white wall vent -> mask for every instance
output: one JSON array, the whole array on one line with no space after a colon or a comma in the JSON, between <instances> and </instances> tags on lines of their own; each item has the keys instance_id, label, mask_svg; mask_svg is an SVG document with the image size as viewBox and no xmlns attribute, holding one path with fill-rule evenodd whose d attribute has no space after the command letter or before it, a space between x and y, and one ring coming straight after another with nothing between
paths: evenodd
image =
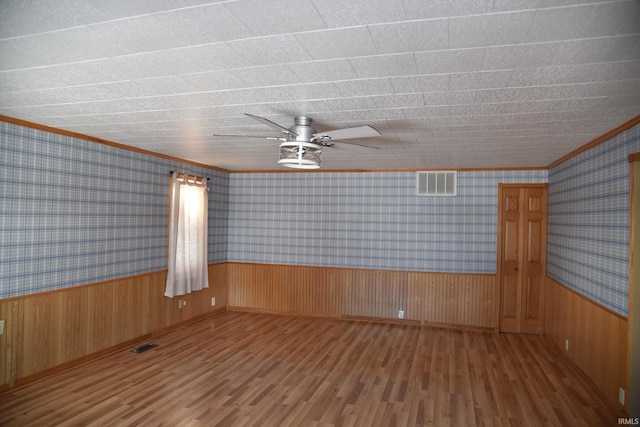
<instances>
[{"instance_id":1,"label":"white wall vent","mask_svg":"<svg viewBox=\"0 0 640 427\"><path fill-rule=\"evenodd\" d=\"M418 195L431 196L455 196L457 193L457 171L420 171L416 173L416 189Z\"/></svg>"}]
</instances>

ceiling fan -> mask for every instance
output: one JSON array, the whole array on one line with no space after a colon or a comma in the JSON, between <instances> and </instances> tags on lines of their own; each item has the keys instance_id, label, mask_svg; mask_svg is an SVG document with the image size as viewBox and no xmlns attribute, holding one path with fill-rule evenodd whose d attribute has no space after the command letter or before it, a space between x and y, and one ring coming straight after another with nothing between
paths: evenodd
<instances>
[{"instance_id":1,"label":"ceiling fan","mask_svg":"<svg viewBox=\"0 0 640 427\"><path fill-rule=\"evenodd\" d=\"M381 135L377 130L369 125L318 132L311 125L313 119L303 116L295 117L293 127L287 128L265 118L246 113L244 114L281 132L284 136L231 135L216 134L212 136L227 137L254 137L281 141L278 164L287 167L301 169L315 169L320 168L322 147L333 146L336 142L357 145L377 149L377 147L366 146L349 142L345 142L340 140L370 137L376 137Z\"/></svg>"}]
</instances>

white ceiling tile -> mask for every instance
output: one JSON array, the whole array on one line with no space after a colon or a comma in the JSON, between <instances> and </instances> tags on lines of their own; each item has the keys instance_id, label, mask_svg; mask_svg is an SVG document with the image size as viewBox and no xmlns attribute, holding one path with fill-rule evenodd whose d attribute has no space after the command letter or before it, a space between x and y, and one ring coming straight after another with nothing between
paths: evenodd
<instances>
[{"instance_id":1,"label":"white ceiling tile","mask_svg":"<svg viewBox=\"0 0 640 427\"><path fill-rule=\"evenodd\" d=\"M211 125L214 129L215 133L226 133L228 127L242 127L247 125L248 119L245 115L239 115L237 116L219 117L215 117L210 120Z\"/></svg>"},{"instance_id":2,"label":"white ceiling tile","mask_svg":"<svg viewBox=\"0 0 640 427\"><path fill-rule=\"evenodd\" d=\"M202 91L212 91L236 89L247 87L249 84L241 78L232 70L222 70L224 71L202 72L187 74L182 74L180 77L195 87Z\"/></svg>"},{"instance_id":3,"label":"white ceiling tile","mask_svg":"<svg viewBox=\"0 0 640 427\"><path fill-rule=\"evenodd\" d=\"M0 28L0 38L11 38L31 34L51 32L67 28L85 25L95 21L99 16L93 6L88 2L80 0L69 1L49 0L32 0L28 1L0 1L0 14L2 21Z\"/></svg>"},{"instance_id":4,"label":"white ceiling tile","mask_svg":"<svg viewBox=\"0 0 640 427\"><path fill-rule=\"evenodd\" d=\"M47 106L53 106L65 103L76 102L79 98L80 95L76 95L74 91L66 91L63 89L48 89L46 90L30 91L25 93L21 92L8 93L0 99L0 104L4 108L34 107Z\"/></svg>"},{"instance_id":5,"label":"white ceiling tile","mask_svg":"<svg viewBox=\"0 0 640 427\"><path fill-rule=\"evenodd\" d=\"M150 99L110 100L106 100L91 102L79 102L62 104L56 114L52 114L51 117L85 116L101 116L100 122L111 123L113 116L122 117L129 117L139 111L143 111L150 104L156 108L159 104L157 99L149 98ZM123 113L121 109L123 104L128 109L127 113ZM164 103L164 108L168 107Z\"/></svg>"},{"instance_id":6,"label":"white ceiling tile","mask_svg":"<svg viewBox=\"0 0 640 427\"><path fill-rule=\"evenodd\" d=\"M290 34L280 35L238 40L227 42L235 51L237 56L239 56L251 66L255 66L293 62L300 62L312 59L309 54L293 35ZM221 62L225 63L223 58Z\"/></svg>"},{"instance_id":7,"label":"white ceiling tile","mask_svg":"<svg viewBox=\"0 0 640 427\"><path fill-rule=\"evenodd\" d=\"M110 100L118 100L131 97L139 96L143 93L148 93L139 84L128 81L121 81L121 82L87 85L69 87L53 89L46 91L40 91L41 99L45 99L50 96L50 102L54 104L72 103L79 102L92 102ZM163 86L162 91L167 90Z\"/></svg>"},{"instance_id":8,"label":"white ceiling tile","mask_svg":"<svg viewBox=\"0 0 640 427\"><path fill-rule=\"evenodd\" d=\"M282 102L288 100L285 89L274 90L273 88L247 88L245 89L239 89L235 90L214 92L211 94L212 100L211 99L212 105L218 106L231 105L241 105L260 104L276 102Z\"/></svg>"},{"instance_id":9,"label":"white ceiling tile","mask_svg":"<svg viewBox=\"0 0 640 427\"><path fill-rule=\"evenodd\" d=\"M120 45L115 42L104 40L99 33L82 28L71 30L23 37L16 39L0 40L0 70L7 70L54 65L61 63L94 59L123 53Z\"/></svg>"},{"instance_id":10,"label":"white ceiling tile","mask_svg":"<svg viewBox=\"0 0 640 427\"><path fill-rule=\"evenodd\" d=\"M476 90L476 102L482 104L486 103L513 102L519 100L527 100L550 99L550 91L545 87L538 88L510 88L488 89Z\"/></svg>"},{"instance_id":11,"label":"white ceiling tile","mask_svg":"<svg viewBox=\"0 0 640 427\"><path fill-rule=\"evenodd\" d=\"M92 21L99 21L120 19L132 16L153 14L178 8L199 6L199 1L171 0L140 0L133 2L129 0L111 0L107 2L101 1L73 0L74 3L89 3L98 15L91 17ZM65 3L69 0L65 0Z\"/></svg>"},{"instance_id":12,"label":"white ceiling tile","mask_svg":"<svg viewBox=\"0 0 640 427\"><path fill-rule=\"evenodd\" d=\"M79 116L57 117L51 120L49 124L51 126L62 128L69 130L74 130L77 128L80 130L90 128L104 124L100 116L93 115L89 116ZM82 131L86 133L86 130Z\"/></svg>"},{"instance_id":13,"label":"white ceiling tile","mask_svg":"<svg viewBox=\"0 0 640 427\"><path fill-rule=\"evenodd\" d=\"M548 86L525 87L477 90L476 103L508 102L538 100L565 99L599 97L606 96L623 95L631 93L636 94L640 93L640 80L634 81L609 82L578 84L572 84Z\"/></svg>"},{"instance_id":14,"label":"white ceiling tile","mask_svg":"<svg viewBox=\"0 0 640 427\"><path fill-rule=\"evenodd\" d=\"M160 66L159 75L186 74L239 68L252 66L252 63L243 57L238 55L237 51L226 42L192 46L176 49L172 49L167 51L153 52L137 57L147 60L152 60Z\"/></svg>"},{"instance_id":15,"label":"white ceiling tile","mask_svg":"<svg viewBox=\"0 0 640 427\"><path fill-rule=\"evenodd\" d=\"M611 96L605 99L600 105L604 108L636 108L637 111L640 111L640 94L632 94L628 95L621 95Z\"/></svg>"},{"instance_id":16,"label":"white ceiling tile","mask_svg":"<svg viewBox=\"0 0 640 427\"><path fill-rule=\"evenodd\" d=\"M310 83L295 85L291 85L284 88L286 91L288 99L305 100L335 98L340 98L342 95L339 89L332 83L320 82L322 83Z\"/></svg>"},{"instance_id":17,"label":"white ceiling tile","mask_svg":"<svg viewBox=\"0 0 640 427\"><path fill-rule=\"evenodd\" d=\"M323 102L326 107L323 111L332 112L330 111L351 112L357 112L363 110L369 110L378 108L370 96L354 96L353 97L335 98L327 99Z\"/></svg>"},{"instance_id":18,"label":"white ceiling tile","mask_svg":"<svg viewBox=\"0 0 640 427\"><path fill-rule=\"evenodd\" d=\"M51 126L50 118L54 115L58 115L59 107L54 105L40 106L32 106L28 106L5 108L0 108L0 114L35 122L41 124Z\"/></svg>"},{"instance_id":19,"label":"white ceiling tile","mask_svg":"<svg viewBox=\"0 0 640 427\"><path fill-rule=\"evenodd\" d=\"M492 11L495 12L499 12L521 10L544 9L580 5L591 3L594 1L589 0L495 0ZM600 0L599 2L618 1L620 0Z\"/></svg>"},{"instance_id":20,"label":"white ceiling tile","mask_svg":"<svg viewBox=\"0 0 640 427\"><path fill-rule=\"evenodd\" d=\"M560 100L530 101L526 102L513 102L489 104L464 105L451 107L451 114L460 116L475 115L494 115L513 114L558 111L569 111L590 109L597 108L602 105L603 98L580 98L582 99Z\"/></svg>"},{"instance_id":21,"label":"white ceiling tile","mask_svg":"<svg viewBox=\"0 0 640 427\"><path fill-rule=\"evenodd\" d=\"M318 113L329 112L337 112L338 107L334 101L341 101L341 98L324 98L322 99L294 100L289 100L276 104L271 104L271 109L279 113L287 115L289 117L296 117L301 115L314 117L312 118L316 122Z\"/></svg>"},{"instance_id":22,"label":"white ceiling tile","mask_svg":"<svg viewBox=\"0 0 640 427\"><path fill-rule=\"evenodd\" d=\"M476 15L490 12L493 4L493 0L431 0L427 1L421 0L404 0L404 6L408 19L423 19L470 15Z\"/></svg>"},{"instance_id":23,"label":"white ceiling tile","mask_svg":"<svg viewBox=\"0 0 640 427\"><path fill-rule=\"evenodd\" d=\"M401 21L406 19L402 2L401 0L353 0L346 2L342 0L313 0L313 4L329 27L342 27Z\"/></svg>"},{"instance_id":24,"label":"white ceiling tile","mask_svg":"<svg viewBox=\"0 0 640 427\"><path fill-rule=\"evenodd\" d=\"M246 122L247 117L243 113L250 113L261 116L271 112L270 104L252 105L250 111L247 106L241 105L228 104L224 105L218 105L214 102L212 102L205 110L210 118L210 120L224 118L236 118L240 117ZM212 100L219 94L217 93L212 93Z\"/></svg>"},{"instance_id":25,"label":"white ceiling tile","mask_svg":"<svg viewBox=\"0 0 640 427\"><path fill-rule=\"evenodd\" d=\"M70 61L84 61L112 56L181 46L185 43L179 36L166 28L151 16L140 16L133 18L75 27L63 30L26 36L13 40L10 44L21 50L24 55L11 54L6 57L11 58L12 62L3 64L7 67L29 67L49 65ZM4 42L0 42L0 50L4 51Z\"/></svg>"},{"instance_id":26,"label":"white ceiling tile","mask_svg":"<svg viewBox=\"0 0 640 427\"><path fill-rule=\"evenodd\" d=\"M120 97L126 98L132 96L142 96L170 94L192 93L202 90L185 79L180 76L162 76L160 77L150 78L146 79L136 80L134 85L132 82L123 82L113 83L108 86L119 85L120 88L126 90L126 92L120 91ZM102 85L91 85L97 89L104 92ZM130 85L134 87L129 88Z\"/></svg>"},{"instance_id":27,"label":"white ceiling tile","mask_svg":"<svg viewBox=\"0 0 640 427\"><path fill-rule=\"evenodd\" d=\"M226 67L236 68L247 65L246 61L227 45L223 43L209 45L193 46L180 49L174 49L133 55L121 56L80 63L75 68L80 69L84 75L88 76L88 82L131 80L213 71Z\"/></svg>"},{"instance_id":28,"label":"white ceiling tile","mask_svg":"<svg viewBox=\"0 0 640 427\"><path fill-rule=\"evenodd\" d=\"M159 13L153 16L157 21L190 44L200 44L231 40L241 38L247 38L262 34L262 32L255 32L241 20L236 17L228 8L228 3L217 3Z\"/></svg>"},{"instance_id":29,"label":"white ceiling tile","mask_svg":"<svg viewBox=\"0 0 640 427\"><path fill-rule=\"evenodd\" d=\"M593 84L594 88L590 95L594 96L605 96L628 95L633 95L640 94L640 75L637 79L629 79L607 82L601 82Z\"/></svg>"},{"instance_id":30,"label":"white ceiling tile","mask_svg":"<svg viewBox=\"0 0 640 427\"><path fill-rule=\"evenodd\" d=\"M455 91L506 87L513 72L512 70L503 70L499 71L491 71L467 73L456 73L450 75L450 90Z\"/></svg>"},{"instance_id":31,"label":"white ceiling tile","mask_svg":"<svg viewBox=\"0 0 640 427\"><path fill-rule=\"evenodd\" d=\"M369 26L369 30L379 53L385 54L392 53L437 50L448 49L448 19L433 19L427 20L404 22Z\"/></svg>"},{"instance_id":32,"label":"white ceiling tile","mask_svg":"<svg viewBox=\"0 0 640 427\"><path fill-rule=\"evenodd\" d=\"M422 94L423 99L426 106L473 104L476 100L476 90L470 90L468 91L435 92Z\"/></svg>"},{"instance_id":33,"label":"white ceiling tile","mask_svg":"<svg viewBox=\"0 0 640 427\"><path fill-rule=\"evenodd\" d=\"M81 84L100 83L102 79L96 79L94 75L86 73L81 67L66 65L55 66L13 71L0 72L0 91L26 91L42 89L63 87L73 85Z\"/></svg>"},{"instance_id":34,"label":"white ceiling tile","mask_svg":"<svg viewBox=\"0 0 640 427\"><path fill-rule=\"evenodd\" d=\"M560 47L560 43L542 43L538 44L515 45L494 47L486 47L483 65L483 70L501 70L515 68L522 68L539 66L541 64L547 65L551 63L554 56Z\"/></svg>"},{"instance_id":35,"label":"white ceiling tile","mask_svg":"<svg viewBox=\"0 0 640 427\"><path fill-rule=\"evenodd\" d=\"M409 107L424 106L424 100L421 94L404 94L400 95L386 95L372 96L371 98L377 107L388 108Z\"/></svg>"},{"instance_id":36,"label":"white ceiling tile","mask_svg":"<svg viewBox=\"0 0 640 427\"><path fill-rule=\"evenodd\" d=\"M73 70L76 72L80 72L82 77L75 82L70 82L70 85L77 84L97 84L103 82L113 82L117 81L141 79L161 76L166 74L161 67L161 63L157 61L158 55L133 55L129 56L122 56L84 62L73 66L65 66L51 67L57 73L62 73L68 70ZM28 70L29 73L34 70Z\"/></svg>"},{"instance_id":37,"label":"white ceiling tile","mask_svg":"<svg viewBox=\"0 0 640 427\"><path fill-rule=\"evenodd\" d=\"M523 41L534 17L535 11L517 12L480 15L450 18L449 21L449 48L460 48L514 44L519 43Z\"/></svg>"},{"instance_id":38,"label":"white ceiling tile","mask_svg":"<svg viewBox=\"0 0 640 427\"><path fill-rule=\"evenodd\" d=\"M620 80L635 79L640 75L640 61L630 61L628 62L622 62L595 64L574 65L521 69L514 70L511 78L508 85L514 87L521 86L534 86L599 82Z\"/></svg>"},{"instance_id":39,"label":"white ceiling tile","mask_svg":"<svg viewBox=\"0 0 640 427\"><path fill-rule=\"evenodd\" d=\"M395 55L387 55L373 56L350 58L349 61L358 76L362 78L391 77L406 75L413 75L417 74L416 65L413 54L397 54Z\"/></svg>"},{"instance_id":40,"label":"white ceiling tile","mask_svg":"<svg viewBox=\"0 0 640 427\"><path fill-rule=\"evenodd\" d=\"M284 64L278 64L276 65L271 65L238 69L234 71L234 74L245 81L249 87L264 86L274 86L296 84L301 82L297 75Z\"/></svg>"},{"instance_id":41,"label":"white ceiling tile","mask_svg":"<svg viewBox=\"0 0 640 427\"><path fill-rule=\"evenodd\" d=\"M394 77L389 79L395 93L399 94L404 93L414 93L431 92L448 91L450 87L449 84L449 76L445 74L439 74L437 75L428 75L412 76Z\"/></svg>"},{"instance_id":42,"label":"white ceiling tile","mask_svg":"<svg viewBox=\"0 0 640 427\"><path fill-rule=\"evenodd\" d=\"M607 108L603 105L601 108L584 111L575 111L565 112L559 119L569 120L583 119L588 118L595 119L599 119L603 117L608 116L612 118L616 117L620 117L619 123L622 124L628 120L624 118L637 116L638 108L634 106L630 107L625 107ZM557 120L558 118L554 116L554 120ZM557 115L561 113L553 113Z\"/></svg>"},{"instance_id":43,"label":"white ceiling tile","mask_svg":"<svg viewBox=\"0 0 640 427\"><path fill-rule=\"evenodd\" d=\"M250 29L257 35L272 35L293 32L309 31L322 29L327 27L311 0L282 0L266 2L262 0L245 0L241 1L224 2L224 6L228 9Z\"/></svg>"},{"instance_id":44,"label":"white ceiling tile","mask_svg":"<svg viewBox=\"0 0 640 427\"><path fill-rule=\"evenodd\" d=\"M450 115L451 107L447 106L424 106L422 107L409 107L403 108L404 113L406 118L414 118L425 117L429 118L434 117L446 117Z\"/></svg>"},{"instance_id":45,"label":"white ceiling tile","mask_svg":"<svg viewBox=\"0 0 640 427\"><path fill-rule=\"evenodd\" d=\"M292 123L293 117L302 116L311 116L315 122L317 113L319 112L331 110L332 99L310 99L306 100L287 100L268 104L268 112L261 114L256 114L257 115L272 114L276 113L287 118L284 122L287 126L294 124ZM250 113L255 114L253 111Z\"/></svg>"},{"instance_id":46,"label":"white ceiling tile","mask_svg":"<svg viewBox=\"0 0 640 427\"><path fill-rule=\"evenodd\" d=\"M46 98L42 95L41 91L30 91L26 93L14 92L5 92L1 98L0 96L0 108L11 108L34 105L40 103L47 103Z\"/></svg>"},{"instance_id":47,"label":"white ceiling tile","mask_svg":"<svg viewBox=\"0 0 640 427\"><path fill-rule=\"evenodd\" d=\"M433 74L478 71L482 69L482 64L484 56L484 48L475 48L473 49L457 49L427 52L418 52L414 55L417 66L418 74Z\"/></svg>"},{"instance_id":48,"label":"white ceiling tile","mask_svg":"<svg viewBox=\"0 0 640 427\"><path fill-rule=\"evenodd\" d=\"M153 16L137 16L131 18L101 23L63 32L67 39L86 40L83 49L79 46L70 46L74 51L78 51L76 60L92 59L110 55L101 52L101 47L107 42L120 48L114 54L141 53L184 46L188 44L182 36L164 25ZM76 31L82 31L82 34L74 35Z\"/></svg>"},{"instance_id":49,"label":"white ceiling tile","mask_svg":"<svg viewBox=\"0 0 640 427\"><path fill-rule=\"evenodd\" d=\"M398 108L396 109L378 109L364 110L358 111L359 116L365 121L378 120L401 119L405 117L404 114L403 109Z\"/></svg>"},{"instance_id":50,"label":"white ceiling tile","mask_svg":"<svg viewBox=\"0 0 640 427\"><path fill-rule=\"evenodd\" d=\"M393 88L389 79L383 78L376 78L372 79L364 79L343 81L334 83L342 95L347 97L356 96L363 96L376 95L393 94L394 92Z\"/></svg>"},{"instance_id":51,"label":"white ceiling tile","mask_svg":"<svg viewBox=\"0 0 640 427\"><path fill-rule=\"evenodd\" d=\"M572 83L590 82L594 81L594 73L589 71L585 68L565 66L567 67L555 66L557 67L547 67L520 69L513 72L508 86L516 87L531 86L554 85Z\"/></svg>"},{"instance_id":52,"label":"white ceiling tile","mask_svg":"<svg viewBox=\"0 0 640 427\"><path fill-rule=\"evenodd\" d=\"M302 82L311 82L332 81L349 80L357 78L356 74L348 60L344 59L334 59L330 60L291 63L286 66L295 73Z\"/></svg>"},{"instance_id":53,"label":"white ceiling tile","mask_svg":"<svg viewBox=\"0 0 640 427\"><path fill-rule=\"evenodd\" d=\"M613 37L590 39L565 41L561 43L555 56L549 65L576 64L631 60L640 60L640 35L633 36Z\"/></svg>"},{"instance_id":54,"label":"white ceiling tile","mask_svg":"<svg viewBox=\"0 0 640 427\"><path fill-rule=\"evenodd\" d=\"M377 54L377 50L369 32L366 27L347 28L299 33L295 35L298 40L313 59L317 60L343 58ZM346 44L344 40L350 40Z\"/></svg>"},{"instance_id":55,"label":"white ceiling tile","mask_svg":"<svg viewBox=\"0 0 640 427\"><path fill-rule=\"evenodd\" d=\"M638 32L638 22L640 22L640 4L635 0L582 5L569 7L538 10L525 41L532 42L537 42L621 35Z\"/></svg>"}]
</instances>

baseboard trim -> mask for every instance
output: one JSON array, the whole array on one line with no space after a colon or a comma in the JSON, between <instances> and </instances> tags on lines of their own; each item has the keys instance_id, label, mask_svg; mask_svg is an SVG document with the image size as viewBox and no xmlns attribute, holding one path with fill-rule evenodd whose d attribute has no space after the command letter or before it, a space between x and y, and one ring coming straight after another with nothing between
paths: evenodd
<instances>
[{"instance_id":1,"label":"baseboard trim","mask_svg":"<svg viewBox=\"0 0 640 427\"><path fill-rule=\"evenodd\" d=\"M389 324L410 325L431 328L439 328L470 331L490 333L497 333L500 331L496 328L486 327L477 327L464 325L441 323L433 323L422 321L407 319L399 319L379 317L374 317L347 315L338 315L318 313L298 312L280 311L249 307L235 306L227 306L228 311L238 312L293 316L321 318L366 322L372 322Z\"/></svg>"},{"instance_id":2,"label":"baseboard trim","mask_svg":"<svg viewBox=\"0 0 640 427\"><path fill-rule=\"evenodd\" d=\"M14 388L33 382L37 380L69 369L79 365L99 358L112 353L138 345L155 337L164 335L178 328L204 320L204 319L227 311L227 307L225 306L194 317L161 329L123 342L88 355L75 359L36 373L16 380L12 383L6 384L0 386L0 394L8 391Z\"/></svg>"},{"instance_id":3,"label":"baseboard trim","mask_svg":"<svg viewBox=\"0 0 640 427\"><path fill-rule=\"evenodd\" d=\"M135 339L128 340L113 346L79 358L66 362L28 376L15 380L14 384L9 383L8 387L9 389L27 384L37 380L63 371L114 352L133 346L151 338L152 334L145 334L144 336L133 338Z\"/></svg>"}]
</instances>

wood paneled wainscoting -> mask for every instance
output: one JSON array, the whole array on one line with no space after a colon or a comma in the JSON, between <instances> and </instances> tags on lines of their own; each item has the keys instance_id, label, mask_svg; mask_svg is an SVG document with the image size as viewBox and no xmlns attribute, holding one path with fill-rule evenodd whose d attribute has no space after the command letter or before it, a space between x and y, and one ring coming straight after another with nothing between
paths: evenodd
<instances>
[{"instance_id":1,"label":"wood paneled wainscoting","mask_svg":"<svg viewBox=\"0 0 640 427\"><path fill-rule=\"evenodd\" d=\"M206 315L227 306L227 287L226 264L211 264L209 268L209 288L184 296L171 299L164 296L166 280L166 270L76 287L0 300L0 319L6 320L4 332L0 337L0 390L42 376L119 347L137 344L139 340L149 339L153 334L174 326ZM179 298L188 302L184 308L178 309ZM211 297L216 297L216 307L211 305Z\"/></svg>"},{"instance_id":2,"label":"wood paneled wainscoting","mask_svg":"<svg viewBox=\"0 0 640 427\"><path fill-rule=\"evenodd\" d=\"M627 319L601 306L574 292L552 278L547 277L545 295L545 335L580 371L588 377L602 394L611 407L621 410L623 406L618 401L620 388L628 389L628 381L627 358L628 354ZM565 346L565 340L568 340L568 351ZM627 414L629 410L627 402L626 408Z\"/></svg>"},{"instance_id":3,"label":"wood paneled wainscoting","mask_svg":"<svg viewBox=\"0 0 640 427\"><path fill-rule=\"evenodd\" d=\"M445 325L465 328L497 330L499 297L495 274L436 273L286 265L229 263L229 310L332 317L382 319L399 319L401 310L405 320L419 323Z\"/></svg>"}]
</instances>

